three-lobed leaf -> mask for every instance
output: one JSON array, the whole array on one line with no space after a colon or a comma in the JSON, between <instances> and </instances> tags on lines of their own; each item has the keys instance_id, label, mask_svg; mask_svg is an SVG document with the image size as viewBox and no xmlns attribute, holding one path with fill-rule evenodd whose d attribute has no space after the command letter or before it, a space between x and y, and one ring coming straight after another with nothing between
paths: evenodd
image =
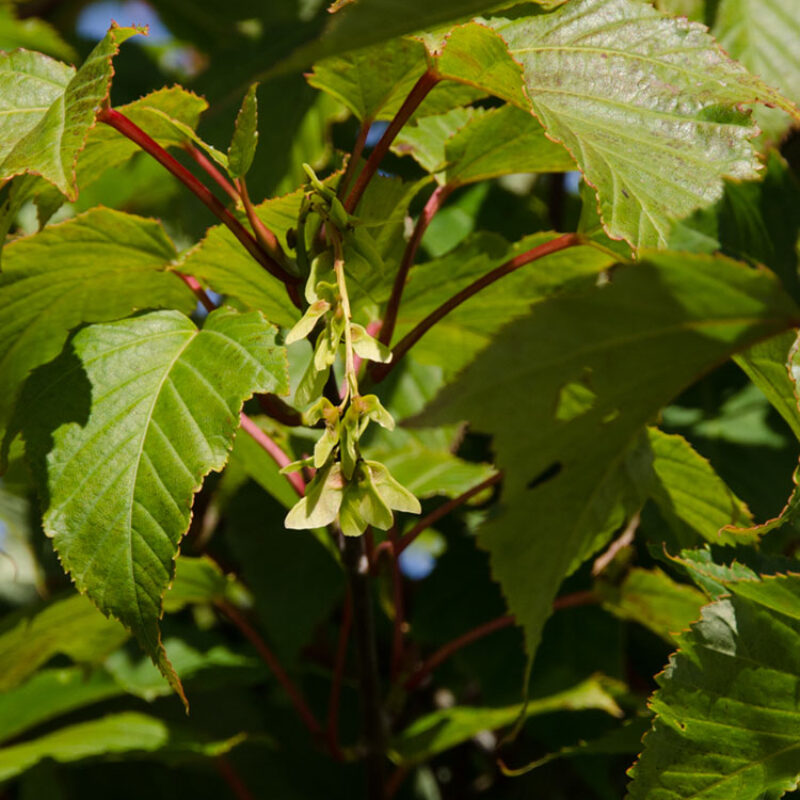
<instances>
[{"instance_id":1,"label":"three-lobed leaf","mask_svg":"<svg viewBox=\"0 0 800 800\"><path fill-rule=\"evenodd\" d=\"M119 618L133 633L176 688L180 686L162 648L158 626L164 592L171 582L178 545L190 522L192 498L207 473L224 467L238 426L242 402L255 392L285 392L288 388L285 354L274 342L274 330L258 312L243 314L221 308L210 315L200 332L186 316L174 311L154 312L122 321L91 326L78 332L60 358L41 370L26 384L23 432L43 496L45 531L51 536L62 563L76 584L105 613Z\"/></svg>"}]
</instances>

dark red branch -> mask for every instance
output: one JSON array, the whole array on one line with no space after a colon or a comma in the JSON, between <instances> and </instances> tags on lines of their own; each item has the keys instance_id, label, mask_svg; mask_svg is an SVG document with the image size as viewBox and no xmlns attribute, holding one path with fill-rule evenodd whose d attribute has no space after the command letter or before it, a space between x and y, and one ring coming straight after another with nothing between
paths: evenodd
<instances>
[{"instance_id":1,"label":"dark red branch","mask_svg":"<svg viewBox=\"0 0 800 800\"><path fill-rule=\"evenodd\" d=\"M181 273L176 273L193 292L196 296L201 304L210 312L216 309L217 306L211 299L196 279L192 276Z\"/></svg>"},{"instance_id":2,"label":"dark red branch","mask_svg":"<svg viewBox=\"0 0 800 800\"><path fill-rule=\"evenodd\" d=\"M380 337L380 341L388 346L391 342L393 336L401 300L409 272L414 263L420 243L431 221L455 187L444 185L436 188L428 200L416 224L415 228L406 248L396 276L392 292L384 316Z\"/></svg>"},{"instance_id":3,"label":"dark red branch","mask_svg":"<svg viewBox=\"0 0 800 800\"><path fill-rule=\"evenodd\" d=\"M240 199L239 194L236 189L202 151L191 142L186 142L183 147L189 155L203 170L230 198L237 205Z\"/></svg>"},{"instance_id":4,"label":"dark red branch","mask_svg":"<svg viewBox=\"0 0 800 800\"><path fill-rule=\"evenodd\" d=\"M354 186L345 203L345 208L349 213L353 213L371 180L395 138L399 132L440 79L433 71L427 70L417 82L391 122L370 155Z\"/></svg>"},{"instance_id":5,"label":"dark red branch","mask_svg":"<svg viewBox=\"0 0 800 800\"><path fill-rule=\"evenodd\" d=\"M383 380L408 351L437 323L453 310L491 284L530 263L559 251L582 244L581 235L572 233L563 235L519 255L483 276L458 293L424 319L397 344L393 348L393 360L388 364L376 364L370 374L375 383Z\"/></svg>"},{"instance_id":6,"label":"dark red branch","mask_svg":"<svg viewBox=\"0 0 800 800\"><path fill-rule=\"evenodd\" d=\"M402 575L397 556L392 559L392 581L394 614L390 677L394 683L401 670L403 658L403 641L405 618ZM395 553L397 553L398 538L396 526L389 531L389 540Z\"/></svg>"},{"instance_id":7,"label":"dark red branch","mask_svg":"<svg viewBox=\"0 0 800 800\"><path fill-rule=\"evenodd\" d=\"M295 297L298 279L285 272L261 246L257 241L206 186L139 127L125 116L114 109L102 109L98 115L98 120L109 125L135 143L155 159L188 188L226 225L254 259L272 275L286 285L288 289L295 287Z\"/></svg>"},{"instance_id":8,"label":"dark red branch","mask_svg":"<svg viewBox=\"0 0 800 800\"><path fill-rule=\"evenodd\" d=\"M362 121L354 146L352 154L349 158L345 172L338 186L337 193L340 199L345 196L353 176L360 162L372 122L372 119L368 118Z\"/></svg>"},{"instance_id":9,"label":"dark red branch","mask_svg":"<svg viewBox=\"0 0 800 800\"><path fill-rule=\"evenodd\" d=\"M215 759L215 763L218 771L227 784L233 794L237 800L255 800L255 797L244 782L241 776L228 759L224 756L220 756Z\"/></svg>"},{"instance_id":10,"label":"dark red branch","mask_svg":"<svg viewBox=\"0 0 800 800\"><path fill-rule=\"evenodd\" d=\"M283 687L303 722L314 738L321 739L323 735L322 728L308 706L304 698L260 635L239 610L225 601L220 601L217 606L231 621L250 642L254 647L263 661L270 669Z\"/></svg>"},{"instance_id":11,"label":"dark red branch","mask_svg":"<svg viewBox=\"0 0 800 800\"><path fill-rule=\"evenodd\" d=\"M502 481L502 473L498 472L479 484L455 498L440 506L421 520L406 534L398 541L387 540L377 547L374 558L374 564L377 565L381 552L386 551L392 553L396 559L424 530L429 528L442 518L486 489Z\"/></svg>"},{"instance_id":12,"label":"dark red branch","mask_svg":"<svg viewBox=\"0 0 800 800\"><path fill-rule=\"evenodd\" d=\"M245 180L243 177L236 182L248 220L258 241L277 263L283 265L286 261L286 256L276 236L262 221L257 215L255 208L250 199Z\"/></svg>"},{"instance_id":13,"label":"dark red branch","mask_svg":"<svg viewBox=\"0 0 800 800\"><path fill-rule=\"evenodd\" d=\"M251 419L245 413L241 413L241 426L268 454L282 470L292 462L287 454ZM295 472L284 475L300 498L305 495L305 483L300 472Z\"/></svg>"},{"instance_id":14,"label":"dark red branch","mask_svg":"<svg viewBox=\"0 0 800 800\"><path fill-rule=\"evenodd\" d=\"M350 631L352 624L352 598L348 591L345 600L342 615L329 701L326 736L331 754L338 760L343 760L339 742L339 715L343 677Z\"/></svg>"},{"instance_id":15,"label":"dark red branch","mask_svg":"<svg viewBox=\"0 0 800 800\"><path fill-rule=\"evenodd\" d=\"M511 615L506 615L484 624L455 639L443 646L424 662L404 683L405 690L410 692L417 688L433 671L457 651L478 640L494 632L515 624L515 618ZM553 603L553 611L568 608L593 604L599 601L597 597L592 591L583 591L557 598Z\"/></svg>"}]
</instances>

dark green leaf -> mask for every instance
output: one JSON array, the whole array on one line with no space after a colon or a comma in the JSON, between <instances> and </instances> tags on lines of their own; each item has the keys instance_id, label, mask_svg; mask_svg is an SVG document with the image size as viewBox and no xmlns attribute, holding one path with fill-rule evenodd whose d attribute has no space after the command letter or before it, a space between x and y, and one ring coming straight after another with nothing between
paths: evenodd
<instances>
[{"instance_id":1,"label":"dark green leaf","mask_svg":"<svg viewBox=\"0 0 800 800\"><path fill-rule=\"evenodd\" d=\"M687 384L711 367L750 344L796 324L798 311L774 278L725 259L673 254L649 255L644 262L615 268L609 284L535 304L529 317L508 326L421 419L426 423L469 419L476 430L492 433L500 467L507 471L502 493L503 512L485 526L480 541L491 552L494 575L501 582L512 612L525 630L530 654L534 652L558 587L574 560L605 525L619 498L619 462L649 419ZM583 379L595 395L591 408L565 422L555 416L563 387ZM536 519L534 537L529 522Z\"/></svg>"},{"instance_id":2,"label":"dark green leaf","mask_svg":"<svg viewBox=\"0 0 800 800\"><path fill-rule=\"evenodd\" d=\"M228 166L231 177L238 178L245 175L252 164L256 149L258 138L258 120L257 99L256 92L259 84L255 83L248 89L237 117L234 134L228 149Z\"/></svg>"}]
</instances>

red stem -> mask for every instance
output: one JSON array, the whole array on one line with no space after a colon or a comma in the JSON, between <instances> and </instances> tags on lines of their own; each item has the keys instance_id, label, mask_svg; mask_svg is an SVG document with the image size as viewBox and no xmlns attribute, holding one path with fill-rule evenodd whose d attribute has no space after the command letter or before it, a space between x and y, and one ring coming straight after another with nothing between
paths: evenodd
<instances>
[{"instance_id":1,"label":"red stem","mask_svg":"<svg viewBox=\"0 0 800 800\"><path fill-rule=\"evenodd\" d=\"M322 728L311 711L302 695L260 635L250 624L246 618L235 607L224 601L219 601L218 607L253 645L261 658L274 674L279 683L283 686L296 710L307 728L314 738L322 738L323 734Z\"/></svg>"},{"instance_id":2,"label":"red stem","mask_svg":"<svg viewBox=\"0 0 800 800\"><path fill-rule=\"evenodd\" d=\"M428 200L417 222L412 235L407 245L400 265L396 275L392 293L387 305L380 337L380 341L387 346L391 343L394 332L402 296L410 269L414 263L420 243L431 221L455 187L450 185L444 185L436 188Z\"/></svg>"},{"instance_id":3,"label":"red stem","mask_svg":"<svg viewBox=\"0 0 800 800\"><path fill-rule=\"evenodd\" d=\"M298 279L285 272L260 245L251 233L244 228L241 224L208 188L138 126L122 114L114 109L102 109L97 116L98 120L109 125L135 143L160 163L189 189L226 225L254 259L272 275L286 285L288 290L297 285Z\"/></svg>"},{"instance_id":4,"label":"red stem","mask_svg":"<svg viewBox=\"0 0 800 800\"><path fill-rule=\"evenodd\" d=\"M391 800L395 795L402 785L409 773L410 768L406 766L400 766L395 770L386 783L386 800Z\"/></svg>"},{"instance_id":5,"label":"red stem","mask_svg":"<svg viewBox=\"0 0 800 800\"><path fill-rule=\"evenodd\" d=\"M234 187L200 149L190 142L186 142L183 147L189 155L230 198L237 205L241 197Z\"/></svg>"},{"instance_id":6,"label":"red stem","mask_svg":"<svg viewBox=\"0 0 800 800\"><path fill-rule=\"evenodd\" d=\"M428 70L419 79L368 158L367 162L359 175L355 185L345 202L345 208L350 213L354 212L369 183L377 170L379 165L399 132L440 79L434 72Z\"/></svg>"},{"instance_id":7,"label":"red stem","mask_svg":"<svg viewBox=\"0 0 800 800\"><path fill-rule=\"evenodd\" d=\"M376 565L382 551L392 552L395 559L425 530L434 525L437 521L468 501L473 497L488 488L502 481L502 473L498 472L468 491L440 506L421 520L406 534L398 541L387 540L379 545L376 549L374 560Z\"/></svg>"},{"instance_id":8,"label":"red stem","mask_svg":"<svg viewBox=\"0 0 800 800\"><path fill-rule=\"evenodd\" d=\"M344 760L340 749L338 732L339 722L339 714L343 677L350 631L352 624L352 600L349 590L345 598L337 648L336 657L329 701L327 727L326 733L330 751L337 760Z\"/></svg>"},{"instance_id":9,"label":"red stem","mask_svg":"<svg viewBox=\"0 0 800 800\"><path fill-rule=\"evenodd\" d=\"M372 124L372 119L368 118L362 121L354 146L352 154L349 160L344 174L339 184L337 192L340 199L344 197L363 153L370 128Z\"/></svg>"},{"instance_id":10,"label":"red stem","mask_svg":"<svg viewBox=\"0 0 800 800\"><path fill-rule=\"evenodd\" d=\"M176 273L193 292L209 313L217 308L216 304L211 299L196 279L192 276L181 273Z\"/></svg>"},{"instance_id":11,"label":"red stem","mask_svg":"<svg viewBox=\"0 0 800 800\"><path fill-rule=\"evenodd\" d=\"M400 570L398 558L395 556L392 560L392 578L394 611L391 668L390 674L392 681L395 681L401 669L403 657L403 631L405 619L402 575ZM396 526L393 526L389 532L389 541L397 554L398 535Z\"/></svg>"},{"instance_id":12,"label":"red stem","mask_svg":"<svg viewBox=\"0 0 800 800\"><path fill-rule=\"evenodd\" d=\"M262 221L257 215L255 208L250 199L244 176L237 183L244 208L256 238L264 249L280 264L285 263L286 256L276 236Z\"/></svg>"},{"instance_id":13,"label":"red stem","mask_svg":"<svg viewBox=\"0 0 800 800\"><path fill-rule=\"evenodd\" d=\"M243 411L240 416L242 428L264 449L281 469L291 463L289 456L250 418ZM305 496L305 483L300 472L285 474L286 478L300 497Z\"/></svg>"},{"instance_id":14,"label":"red stem","mask_svg":"<svg viewBox=\"0 0 800 800\"><path fill-rule=\"evenodd\" d=\"M515 618L511 615L505 615L482 625L451 641L443 646L424 662L404 683L405 690L409 692L417 688L427 676L457 651L489 634L515 624ZM593 604L599 600L592 591L581 591L572 594L563 596L555 600L552 607L554 611L567 608Z\"/></svg>"},{"instance_id":15,"label":"red stem","mask_svg":"<svg viewBox=\"0 0 800 800\"><path fill-rule=\"evenodd\" d=\"M228 759L224 756L220 756L215 759L215 763L218 771L229 787L234 796L239 800L255 800L255 797L244 782L241 776Z\"/></svg>"},{"instance_id":16,"label":"red stem","mask_svg":"<svg viewBox=\"0 0 800 800\"><path fill-rule=\"evenodd\" d=\"M570 232L519 255L493 270L463 289L424 319L393 348L393 360L388 364L377 364L371 372L371 376L375 382L379 382L385 378L402 358L432 327L453 310L489 285L528 264L544 257L568 248L582 244L582 236Z\"/></svg>"}]
</instances>

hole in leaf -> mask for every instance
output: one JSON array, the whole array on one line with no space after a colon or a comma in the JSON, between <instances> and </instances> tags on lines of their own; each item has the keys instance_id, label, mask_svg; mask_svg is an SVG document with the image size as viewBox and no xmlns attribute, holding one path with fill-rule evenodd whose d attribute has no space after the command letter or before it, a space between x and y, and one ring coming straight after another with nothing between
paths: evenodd
<instances>
[{"instance_id":1,"label":"hole in leaf","mask_svg":"<svg viewBox=\"0 0 800 800\"><path fill-rule=\"evenodd\" d=\"M534 489L559 475L563 469L563 465L559 462L554 462L527 484L527 489Z\"/></svg>"}]
</instances>

